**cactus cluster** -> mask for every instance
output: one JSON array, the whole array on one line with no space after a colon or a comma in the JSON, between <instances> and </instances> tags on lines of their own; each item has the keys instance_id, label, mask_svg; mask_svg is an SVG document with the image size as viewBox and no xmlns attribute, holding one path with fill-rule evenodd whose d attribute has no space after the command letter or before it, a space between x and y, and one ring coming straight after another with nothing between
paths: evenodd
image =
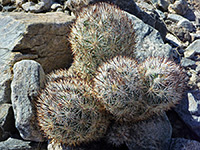
<instances>
[{"instance_id":1,"label":"cactus cluster","mask_svg":"<svg viewBox=\"0 0 200 150\"><path fill-rule=\"evenodd\" d=\"M119 123L118 125L125 123L132 123L146 119L155 114L159 114L173 106L181 99L184 89L185 76L180 66L165 58L154 57L150 58L139 64L135 61L134 52L135 38L133 26L133 21L127 17L126 13L115 6L105 3L99 3L82 8L75 22L72 26L69 39L74 57L74 61L69 70L58 70L48 75L46 87L39 95L36 106L38 122L43 132L49 139L55 143L60 143L68 145L77 145L95 140L101 137L105 134L110 122L110 117ZM121 138L128 136L128 131L122 126L120 133L125 135ZM120 137L117 141L112 143L120 143Z\"/></svg>"},{"instance_id":2,"label":"cactus cluster","mask_svg":"<svg viewBox=\"0 0 200 150\"><path fill-rule=\"evenodd\" d=\"M74 56L74 62L72 65L77 72L83 76L81 77L90 80L95 74L96 70L98 66L117 55L127 56L134 57L134 42L135 36L133 26L133 21L128 17L126 13L121 10L116 6L105 3L97 3L99 4L92 5L88 7L83 7L80 12L74 24L71 29L71 32L69 38Z\"/></svg>"},{"instance_id":3,"label":"cactus cluster","mask_svg":"<svg viewBox=\"0 0 200 150\"><path fill-rule=\"evenodd\" d=\"M149 58L145 61L139 65L132 59L125 57L118 56L99 67L98 72L94 80L94 89L97 98L101 99L101 101L104 105L107 110L113 115L116 120L121 121L132 121L132 122L146 119L151 116L155 114L159 114L166 110L170 108L180 100L184 91L184 84L185 76L179 66L165 58Z\"/></svg>"}]
</instances>

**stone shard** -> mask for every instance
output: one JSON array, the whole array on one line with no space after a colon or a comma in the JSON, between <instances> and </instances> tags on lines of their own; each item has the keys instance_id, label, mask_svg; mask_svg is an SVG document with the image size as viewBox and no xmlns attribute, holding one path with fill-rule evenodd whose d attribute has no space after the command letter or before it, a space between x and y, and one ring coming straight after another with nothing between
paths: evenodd
<instances>
[{"instance_id":1,"label":"stone shard","mask_svg":"<svg viewBox=\"0 0 200 150\"><path fill-rule=\"evenodd\" d=\"M200 109L199 111L200 103L200 91L198 90L191 90L193 91L188 91L184 98L182 99L175 109L175 110L179 116L191 130L199 139L200 137Z\"/></svg>"},{"instance_id":2,"label":"stone shard","mask_svg":"<svg viewBox=\"0 0 200 150\"><path fill-rule=\"evenodd\" d=\"M22 138L26 140L38 141L42 141L44 140L42 136L39 131L36 121L35 114L34 99L37 97L39 89L44 86L45 76L44 72L41 66L36 62L32 60L23 60L21 61L16 63L13 68L14 75L13 80L11 84L11 99L13 107L15 119L15 125L19 132Z\"/></svg>"},{"instance_id":3,"label":"stone shard","mask_svg":"<svg viewBox=\"0 0 200 150\"><path fill-rule=\"evenodd\" d=\"M0 143L0 149L3 150L46 150L45 145L46 144L38 143L34 142L36 143L34 143L30 141L24 141L20 139L14 138L9 138L8 140L1 142Z\"/></svg>"},{"instance_id":4,"label":"stone shard","mask_svg":"<svg viewBox=\"0 0 200 150\"><path fill-rule=\"evenodd\" d=\"M12 108L12 105L10 104L1 104L0 107L0 141L4 141L5 140L9 137L12 136L10 135L16 132L16 129L14 125L14 116Z\"/></svg>"}]
</instances>

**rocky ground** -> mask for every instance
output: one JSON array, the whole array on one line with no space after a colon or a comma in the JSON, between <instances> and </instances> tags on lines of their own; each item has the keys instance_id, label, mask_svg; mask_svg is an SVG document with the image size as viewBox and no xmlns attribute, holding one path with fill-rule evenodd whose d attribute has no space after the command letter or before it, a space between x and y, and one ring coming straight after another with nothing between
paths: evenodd
<instances>
[{"instance_id":1,"label":"rocky ground","mask_svg":"<svg viewBox=\"0 0 200 150\"><path fill-rule=\"evenodd\" d=\"M37 91L44 86L45 75L56 69L69 67L72 61L72 57L69 44L66 37L69 33L71 24L75 20L76 13L81 6L96 2L99 0L86 0L82 1L76 0L69 0L65 1L61 0L43 0L39 1L35 0L0 0L0 70L1 68L0 79L0 149L5 150L39 150L52 149L52 144L48 144L39 131L35 117L34 100L37 95ZM183 67L188 76L187 89L181 102L173 109L167 112L166 115L156 119L152 119L140 123L147 129L139 128L137 133L134 129L130 130L136 135L142 131L144 132L142 139L153 139L162 143L155 146L150 142L142 140L127 142L122 143L119 147L113 146L108 142L112 134L108 133L105 139L86 145L78 147L67 147L66 149L91 150L96 149L114 149L118 150L123 149L135 150L141 149L141 143L146 144L148 149L191 150L200 150L200 47L200 0L135 0L135 2L131 0L109 0L113 3L119 6L122 10L127 11L129 17L134 20L135 24L134 29L136 32L136 59L140 62L150 56L162 56L172 58ZM53 149L60 149L58 147Z\"/></svg>"}]
</instances>

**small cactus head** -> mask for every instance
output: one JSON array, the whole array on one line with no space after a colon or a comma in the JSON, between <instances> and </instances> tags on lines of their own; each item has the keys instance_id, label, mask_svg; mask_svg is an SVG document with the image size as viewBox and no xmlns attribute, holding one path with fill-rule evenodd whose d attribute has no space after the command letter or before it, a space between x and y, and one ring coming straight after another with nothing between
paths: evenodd
<instances>
[{"instance_id":1,"label":"small cactus head","mask_svg":"<svg viewBox=\"0 0 200 150\"><path fill-rule=\"evenodd\" d=\"M90 89L88 85L81 79L72 77L68 77L67 79L61 80L63 79L57 80L52 80L47 83L45 90L42 91L37 101L37 118L42 131L47 137L47 138L56 143L61 143L67 145L78 145L82 143L86 143L91 141L96 140L104 135L108 127L109 121L104 110L100 104L91 97L90 93Z\"/></svg>"},{"instance_id":2,"label":"small cactus head","mask_svg":"<svg viewBox=\"0 0 200 150\"><path fill-rule=\"evenodd\" d=\"M90 5L87 7L83 7L79 13L77 18L75 22L72 26L71 31L69 38L71 45L72 51L74 55L74 59L75 61L73 65L80 66L78 67L74 67L78 72L82 73L84 78L88 78L91 79L95 73L98 66L109 59L114 57L117 55L127 56L134 57L135 33L134 35L133 21L129 18L125 12L121 10L116 6L106 3L96 3L98 4Z\"/></svg>"},{"instance_id":3,"label":"small cactus head","mask_svg":"<svg viewBox=\"0 0 200 150\"><path fill-rule=\"evenodd\" d=\"M115 119L117 120L130 121L134 120L136 116L140 113L145 111L145 107L141 101L140 102L141 96L141 92L139 83L140 79L139 73L137 67L137 63L132 59L126 57L118 56L105 63L101 66L98 69L96 77L94 79L94 93L96 93L97 98L99 98L107 110L112 114L113 114Z\"/></svg>"},{"instance_id":4,"label":"small cactus head","mask_svg":"<svg viewBox=\"0 0 200 150\"><path fill-rule=\"evenodd\" d=\"M176 104L181 98L184 91L185 76L181 68L173 62L168 60L164 58L150 58L146 60L146 61L139 65L132 59L124 57L118 56L113 59L99 67L98 72L94 80L94 92L97 98L99 98L105 107L114 117L118 121L124 121L133 122L146 119L151 116L155 114L159 114L170 108Z\"/></svg>"},{"instance_id":5,"label":"small cactus head","mask_svg":"<svg viewBox=\"0 0 200 150\"><path fill-rule=\"evenodd\" d=\"M139 82L143 85L141 87L145 94L145 100L150 107L149 106L149 111L153 113L159 114L162 111L168 110L176 104L181 100L185 90L186 86L186 74L184 73L182 68L174 62L162 57L153 57L147 59L137 67L140 73L140 77L141 81Z\"/></svg>"}]
</instances>

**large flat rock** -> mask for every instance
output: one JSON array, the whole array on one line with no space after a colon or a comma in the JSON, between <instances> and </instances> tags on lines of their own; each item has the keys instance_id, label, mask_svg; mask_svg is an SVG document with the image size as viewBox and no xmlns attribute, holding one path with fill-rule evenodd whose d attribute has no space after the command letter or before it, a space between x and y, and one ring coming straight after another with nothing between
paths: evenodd
<instances>
[{"instance_id":1,"label":"large flat rock","mask_svg":"<svg viewBox=\"0 0 200 150\"><path fill-rule=\"evenodd\" d=\"M41 14L19 13L0 13L0 36L1 34L0 43L0 64L5 64L10 57L12 52L19 52L25 55L29 55L31 59L33 59L41 64L45 71L45 72L49 72L55 69L69 66L72 60L71 52L69 47L69 43L67 41L67 35L70 29L69 26L72 22L74 18L64 13L51 13Z\"/></svg>"}]
</instances>

